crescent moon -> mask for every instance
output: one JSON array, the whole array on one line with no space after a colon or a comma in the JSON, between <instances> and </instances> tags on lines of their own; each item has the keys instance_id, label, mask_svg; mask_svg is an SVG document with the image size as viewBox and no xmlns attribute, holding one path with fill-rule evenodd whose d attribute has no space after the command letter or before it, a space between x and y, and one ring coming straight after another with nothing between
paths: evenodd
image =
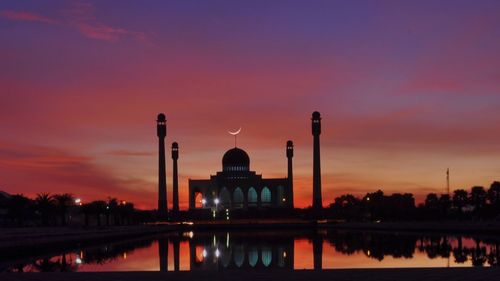
<instances>
[{"instance_id":1,"label":"crescent moon","mask_svg":"<svg viewBox=\"0 0 500 281\"><path fill-rule=\"evenodd\" d=\"M241 127L235 132L228 131L228 133L234 136L240 133L242 128Z\"/></svg>"}]
</instances>

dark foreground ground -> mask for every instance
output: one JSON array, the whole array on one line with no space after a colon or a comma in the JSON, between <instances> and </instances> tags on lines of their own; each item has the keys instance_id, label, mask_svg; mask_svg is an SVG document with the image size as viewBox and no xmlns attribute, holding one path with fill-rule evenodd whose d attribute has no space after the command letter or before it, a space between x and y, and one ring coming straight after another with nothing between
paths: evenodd
<instances>
[{"instance_id":1,"label":"dark foreground ground","mask_svg":"<svg viewBox=\"0 0 500 281\"><path fill-rule=\"evenodd\" d=\"M429 281L438 280L443 281L461 280L465 281L480 280L500 280L500 268L422 268L418 269L343 269L316 271L310 270L305 270L287 271L283 270L255 271L244 271L240 270L230 271L169 272L114 272L70 273L20 273L0 274L0 280L5 281L24 280L28 281L43 280L59 281L60 280L83 281L106 281L121 280L125 281L132 280L148 281L199 280L236 280L241 281L252 280L285 280L289 281L298 280L333 280L337 281L358 280L388 280Z\"/></svg>"}]
</instances>

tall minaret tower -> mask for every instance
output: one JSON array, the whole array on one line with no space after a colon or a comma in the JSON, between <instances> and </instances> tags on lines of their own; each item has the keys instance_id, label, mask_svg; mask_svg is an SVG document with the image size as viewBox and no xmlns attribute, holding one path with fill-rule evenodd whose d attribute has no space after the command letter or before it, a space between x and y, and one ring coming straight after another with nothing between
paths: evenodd
<instances>
[{"instance_id":1,"label":"tall minaret tower","mask_svg":"<svg viewBox=\"0 0 500 281\"><path fill-rule=\"evenodd\" d=\"M290 139L286 144L286 154L288 161L288 184L290 191L288 200L288 204L292 209L293 207L294 200L293 191L293 171L292 167L293 149L293 143Z\"/></svg>"},{"instance_id":2,"label":"tall minaret tower","mask_svg":"<svg viewBox=\"0 0 500 281\"><path fill-rule=\"evenodd\" d=\"M173 161L173 209L172 209L174 213L179 211L178 184L178 175L177 162L179 153L178 150L178 143L173 141L171 149L171 153Z\"/></svg>"},{"instance_id":3,"label":"tall minaret tower","mask_svg":"<svg viewBox=\"0 0 500 281\"><path fill-rule=\"evenodd\" d=\"M322 209L321 181L320 155L320 141L319 137L321 133L321 118L319 112L315 111L312 115L312 133L314 141L313 148L313 209Z\"/></svg>"},{"instance_id":4,"label":"tall minaret tower","mask_svg":"<svg viewBox=\"0 0 500 281\"><path fill-rule=\"evenodd\" d=\"M159 167L158 190L158 214L160 218L165 219L167 218L167 207L166 174L165 151L166 124L166 119L165 114L161 113L157 116L157 135L159 139Z\"/></svg>"}]
</instances>

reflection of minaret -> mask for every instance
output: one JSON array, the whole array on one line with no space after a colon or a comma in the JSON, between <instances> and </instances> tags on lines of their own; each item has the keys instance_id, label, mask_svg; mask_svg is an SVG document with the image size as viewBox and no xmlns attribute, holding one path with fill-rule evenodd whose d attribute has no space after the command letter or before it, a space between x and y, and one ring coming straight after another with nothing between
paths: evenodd
<instances>
[{"instance_id":1,"label":"reflection of minaret","mask_svg":"<svg viewBox=\"0 0 500 281\"><path fill-rule=\"evenodd\" d=\"M158 241L159 258L160 268L160 272L167 272L168 270L168 238L160 238Z\"/></svg>"},{"instance_id":2,"label":"reflection of minaret","mask_svg":"<svg viewBox=\"0 0 500 281\"><path fill-rule=\"evenodd\" d=\"M319 137L321 133L321 118L319 112L315 111L312 115L312 133L314 138L313 149L313 209L322 209L321 181L320 156L320 142Z\"/></svg>"},{"instance_id":3,"label":"reflection of minaret","mask_svg":"<svg viewBox=\"0 0 500 281\"><path fill-rule=\"evenodd\" d=\"M180 256L180 242L178 237L175 237L173 241L174 261L174 271L179 271L180 266L179 262Z\"/></svg>"},{"instance_id":4,"label":"reflection of minaret","mask_svg":"<svg viewBox=\"0 0 500 281\"><path fill-rule=\"evenodd\" d=\"M173 209L172 209L175 214L179 211L178 184L178 172L177 168L178 152L178 146L177 142L173 142L172 145L171 151L173 162Z\"/></svg>"},{"instance_id":5,"label":"reflection of minaret","mask_svg":"<svg viewBox=\"0 0 500 281\"><path fill-rule=\"evenodd\" d=\"M288 199L288 203L291 208L293 208L294 199L293 192L293 172L292 168L293 148L293 141L289 140L286 145L286 154L288 161L288 182L290 193L290 195Z\"/></svg>"},{"instance_id":6,"label":"reflection of minaret","mask_svg":"<svg viewBox=\"0 0 500 281\"><path fill-rule=\"evenodd\" d=\"M316 235L313 239L313 256L314 270L321 270L322 268L322 261L323 243L323 239L320 235L316 234Z\"/></svg>"},{"instance_id":7,"label":"reflection of minaret","mask_svg":"<svg viewBox=\"0 0 500 281\"><path fill-rule=\"evenodd\" d=\"M164 114L160 112L157 119L157 135L159 139L159 168L158 191L158 214L160 218L167 218L167 203L166 180L166 173L165 152L165 148L166 126L166 118Z\"/></svg>"}]
</instances>

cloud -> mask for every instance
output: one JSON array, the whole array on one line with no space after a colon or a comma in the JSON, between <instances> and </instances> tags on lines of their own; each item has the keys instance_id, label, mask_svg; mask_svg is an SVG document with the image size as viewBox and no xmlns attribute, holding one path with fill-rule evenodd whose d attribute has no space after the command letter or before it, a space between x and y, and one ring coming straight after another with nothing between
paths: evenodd
<instances>
[{"instance_id":1,"label":"cloud","mask_svg":"<svg viewBox=\"0 0 500 281\"><path fill-rule=\"evenodd\" d=\"M4 11L0 11L0 16L10 20L18 21L39 22L51 24L56 24L59 22L55 20L32 12L20 11L6 10L2 10Z\"/></svg>"},{"instance_id":2,"label":"cloud","mask_svg":"<svg viewBox=\"0 0 500 281\"><path fill-rule=\"evenodd\" d=\"M73 3L72 7L66 11L69 17L69 24L76 29L82 34L88 38L111 42L115 42L126 37L130 37L140 42L150 44L151 42L146 34L142 32L134 31L119 27L110 26L99 21L94 15L95 7L92 3L78 2Z\"/></svg>"},{"instance_id":3,"label":"cloud","mask_svg":"<svg viewBox=\"0 0 500 281\"><path fill-rule=\"evenodd\" d=\"M86 37L92 39L109 42L116 42L122 39L131 38L141 43L148 45L153 45L149 35L143 32L129 30L125 28L108 25L98 20L94 14L95 6L90 3L77 2L72 4L71 8L69 9L62 10L63 19L56 19L52 18L32 12L7 10L0 11L0 16L10 20L18 21L39 22L49 24L61 24L76 30Z\"/></svg>"},{"instance_id":4,"label":"cloud","mask_svg":"<svg viewBox=\"0 0 500 281\"><path fill-rule=\"evenodd\" d=\"M105 199L109 196L130 201L143 208L151 206L155 199L154 188L149 191L150 183L141 179L131 178L121 178L114 175L102 167L96 164L93 158L76 154L59 148L47 146L16 144L11 142L0 141L0 185L9 193L13 194L22 192L29 196L42 192L60 193L65 192L73 193L77 196L83 198L87 201L98 199Z\"/></svg>"}]
</instances>

